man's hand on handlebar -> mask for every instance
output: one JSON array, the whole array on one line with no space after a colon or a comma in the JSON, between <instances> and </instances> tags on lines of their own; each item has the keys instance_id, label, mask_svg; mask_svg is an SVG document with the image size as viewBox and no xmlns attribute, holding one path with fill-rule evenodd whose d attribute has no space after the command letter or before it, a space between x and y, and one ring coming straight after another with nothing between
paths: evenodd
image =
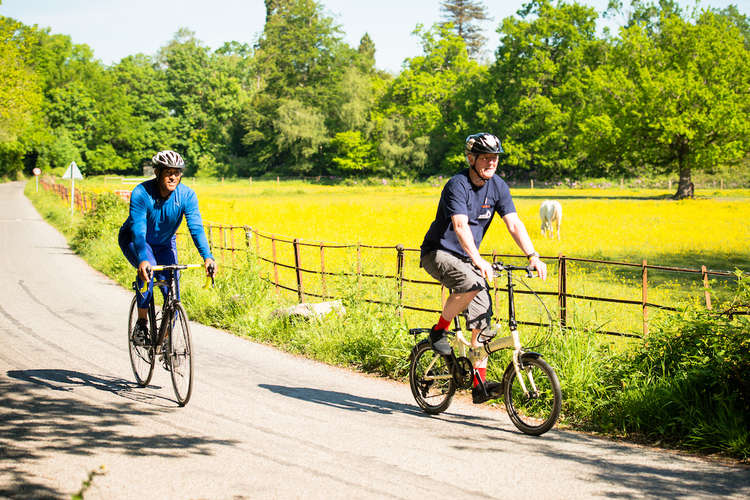
<instances>
[{"instance_id":1,"label":"man's hand on handlebar","mask_svg":"<svg viewBox=\"0 0 750 500\"><path fill-rule=\"evenodd\" d=\"M206 276L209 277L213 278L215 276L217 268L216 262L212 259L210 258L206 258L204 264L206 272Z\"/></svg>"},{"instance_id":2,"label":"man's hand on handlebar","mask_svg":"<svg viewBox=\"0 0 750 500\"><path fill-rule=\"evenodd\" d=\"M491 284L492 284L495 276L495 272L491 263L483 259L479 258L476 262L473 262L476 268L478 268L482 276Z\"/></svg>"},{"instance_id":3,"label":"man's hand on handlebar","mask_svg":"<svg viewBox=\"0 0 750 500\"><path fill-rule=\"evenodd\" d=\"M547 274L547 269L546 264L542 262L538 256L533 256L529 261L529 267L536 270L538 277L542 279L542 280L546 280Z\"/></svg>"},{"instance_id":4,"label":"man's hand on handlebar","mask_svg":"<svg viewBox=\"0 0 750 500\"><path fill-rule=\"evenodd\" d=\"M138 275L143 282L147 282L151 280L152 274L153 274L150 262L145 260L139 263L138 270Z\"/></svg>"}]
</instances>

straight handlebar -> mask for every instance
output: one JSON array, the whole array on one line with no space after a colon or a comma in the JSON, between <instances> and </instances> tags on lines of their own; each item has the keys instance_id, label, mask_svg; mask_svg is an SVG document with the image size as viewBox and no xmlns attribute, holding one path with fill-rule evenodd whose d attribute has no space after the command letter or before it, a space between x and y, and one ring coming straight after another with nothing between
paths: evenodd
<instances>
[{"instance_id":1,"label":"straight handlebar","mask_svg":"<svg viewBox=\"0 0 750 500\"><path fill-rule=\"evenodd\" d=\"M532 270L533 272L534 268L530 266L517 266L508 264L504 264L501 262L493 262L492 266L498 276L501 272L506 271L510 272L515 271L525 271L528 277L533 277Z\"/></svg>"}]
</instances>

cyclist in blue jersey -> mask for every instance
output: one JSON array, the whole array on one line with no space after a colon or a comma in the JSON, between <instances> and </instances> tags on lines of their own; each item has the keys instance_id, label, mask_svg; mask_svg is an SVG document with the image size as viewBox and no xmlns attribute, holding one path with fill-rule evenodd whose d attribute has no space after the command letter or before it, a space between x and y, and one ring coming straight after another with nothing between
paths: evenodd
<instances>
[{"instance_id":1,"label":"cyclist in blue jersey","mask_svg":"<svg viewBox=\"0 0 750 500\"><path fill-rule=\"evenodd\" d=\"M147 310L152 292L152 266L157 265L177 264L176 232L184 217L193 240L204 262L207 275L213 276L216 270L216 264L209 247L204 231L196 194L192 189L180 182L186 164L177 152L166 150L156 154L152 159L156 177L140 184L134 188L131 194L129 216L121 227L118 238L120 247L128 261L137 269L137 285L140 290L144 282L149 282L147 292L137 294L138 320L136 326L136 337L144 342L148 335Z\"/></svg>"},{"instance_id":2,"label":"cyclist in blue jersey","mask_svg":"<svg viewBox=\"0 0 750 500\"><path fill-rule=\"evenodd\" d=\"M478 349L489 336L481 334L490 326L492 307L489 286L494 276L491 264L481 257L478 248L495 214L499 214L515 242L542 279L546 279L546 265L539 259L525 227L517 214L508 186L495 172L501 155L505 154L499 139L491 133L477 133L466 138L465 155L469 168L452 177L443 188L435 219L428 230L421 246L420 266L451 291L438 322L431 330L430 339L433 349L440 354L449 355L452 350L445 334L455 316L467 309L467 327L472 330L471 346ZM472 394L473 403L481 403L500 395L502 388L499 382L486 382L484 393L475 378ZM475 364L481 378L485 380L487 357Z\"/></svg>"}]
</instances>

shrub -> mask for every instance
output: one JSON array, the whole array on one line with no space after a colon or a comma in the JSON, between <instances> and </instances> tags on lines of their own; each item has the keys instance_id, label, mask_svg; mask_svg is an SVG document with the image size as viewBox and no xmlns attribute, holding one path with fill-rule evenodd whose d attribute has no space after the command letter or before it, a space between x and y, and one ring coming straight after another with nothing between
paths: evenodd
<instances>
[{"instance_id":1,"label":"shrub","mask_svg":"<svg viewBox=\"0 0 750 500\"><path fill-rule=\"evenodd\" d=\"M609 422L622 431L673 444L680 443L688 447L708 452L726 452L742 458L750 458L750 383L746 380L750 369L750 321L747 316L735 314L750 306L750 279L738 272L737 292L732 302L715 310L706 310L698 304L690 304L679 314L668 317L655 327L638 347L615 360L611 374L618 390L609 392L608 401L597 416L598 423Z\"/></svg>"}]
</instances>

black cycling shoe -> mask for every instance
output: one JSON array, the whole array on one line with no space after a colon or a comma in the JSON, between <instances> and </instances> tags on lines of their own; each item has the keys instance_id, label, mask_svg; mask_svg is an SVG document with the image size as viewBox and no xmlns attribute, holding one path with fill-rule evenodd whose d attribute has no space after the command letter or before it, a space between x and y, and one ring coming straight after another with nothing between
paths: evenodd
<instances>
[{"instance_id":1,"label":"black cycling shoe","mask_svg":"<svg viewBox=\"0 0 750 500\"><path fill-rule=\"evenodd\" d=\"M138 319L135 326L133 336L133 341L136 346L148 346L150 342L149 343L149 338L150 334L148 328L148 324L146 319Z\"/></svg>"},{"instance_id":2,"label":"black cycling shoe","mask_svg":"<svg viewBox=\"0 0 750 500\"><path fill-rule=\"evenodd\" d=\"M472 389L472 400L474 404L480 404L492 399L496 399L502 396L503 386L501 382L487 381L484 384L486 392L478 385Z\"/></svg>"},{"instance_id":3,"label":"black cycling shoe","mask_svg":"<svg viewBox=\"0 0 750 500\"><path fill-rule=\"evenodd\" d=\"M452 350L451 346L447 339L447 334L446 330L437 330L433 327L429 335L429 339L431 348L439 354L447 356L451 354Z\"/></svg>"}]
</instances>

